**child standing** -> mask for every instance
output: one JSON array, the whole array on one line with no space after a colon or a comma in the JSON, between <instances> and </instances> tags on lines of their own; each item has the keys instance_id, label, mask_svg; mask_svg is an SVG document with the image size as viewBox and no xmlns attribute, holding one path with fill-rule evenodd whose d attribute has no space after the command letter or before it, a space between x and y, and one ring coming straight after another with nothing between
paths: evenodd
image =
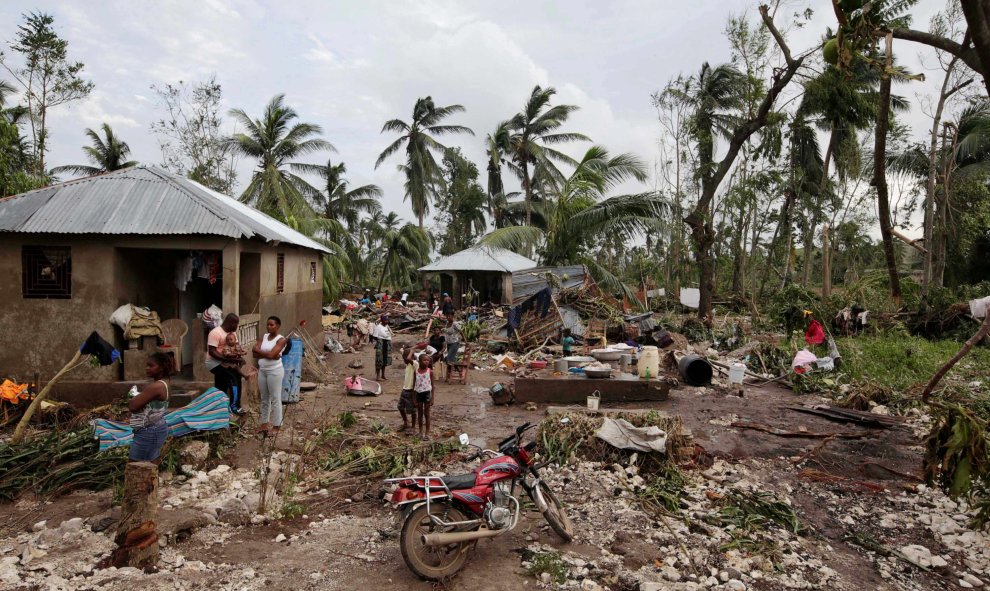
<instances>
[{"instance_id":1,"label":"child standing","mask_svg":"<svg viewBox=\"0 0 990 591\"><path fill-rule=\"evenodd\" d=\"M562 350L563 356L570 356L572 353L573 346L575 342L570 329L564 329L563 333L563 337L561 341L562 346Z\"/></svg>"},{"instance_id":2,"label":"child standing","mask_svg":"<svg viewBox=\"0 0 990 591\"><path fill-rule=\"evenodd\" d=\"M432 364L430 356L424 353L420 355L414 371L414 385L419 434L423 439L428 440L430 432L430 410L433 400ZM424 418L425 420L425 433L424 430Z\"/></svg>"},{"instance_id":3,"label":"child standing","mask_svg":"<svg viewBox=\"0 0 990 591\"><path fill-rule=\"evenodd\" d=\"M401 352L405 365L405 371L403 384L398 403L398 409L403 420L402 433L408 433L417 426L417 409L415 401L415 374L417 369L418 363L415 359L415 350L407 345L403 345Z\"/></svg>"}]
</instances>

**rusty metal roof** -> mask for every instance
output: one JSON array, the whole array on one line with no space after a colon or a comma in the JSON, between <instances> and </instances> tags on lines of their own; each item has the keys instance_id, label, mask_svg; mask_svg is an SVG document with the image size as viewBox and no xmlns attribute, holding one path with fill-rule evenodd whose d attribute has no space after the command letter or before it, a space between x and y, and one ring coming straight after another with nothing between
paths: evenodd
<instances>
[{"instance_id":1,"label":"rusty metal roof","mask_svg":"<svg viewBox=\"0 0 990 591\"><path fill-rule=\"evenodd\" d=\"M143 235L209 235L249 239L255 238L274 243L288 243L324 252L330 252L324 246L278 221L228 196L219 193L182 176L173 174L153 166L140 165L105 174L74 180L33 191L0 199L0 232L78 234Z\"/></svg>"}]
</instances>

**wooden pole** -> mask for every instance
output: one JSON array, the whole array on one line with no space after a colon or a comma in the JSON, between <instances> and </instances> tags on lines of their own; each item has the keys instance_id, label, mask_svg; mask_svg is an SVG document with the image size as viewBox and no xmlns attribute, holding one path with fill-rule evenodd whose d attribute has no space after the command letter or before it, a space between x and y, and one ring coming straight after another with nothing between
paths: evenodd
<instances>
[{"instance_id":1,"label":"wooden pole","mask_svg":"<svg viewBox=\"0 0 990 591\"><path fill-rule=\"evenodd\" d=\"M115 539L117 546L110 557L112 566L121 567L129 566L141 569L157 565L159 554L159 546L156 528L158 505L158 466L151 462L129 462L125 468L124 489L121 510L121 517Z\"/></svg>"}]
</instances>

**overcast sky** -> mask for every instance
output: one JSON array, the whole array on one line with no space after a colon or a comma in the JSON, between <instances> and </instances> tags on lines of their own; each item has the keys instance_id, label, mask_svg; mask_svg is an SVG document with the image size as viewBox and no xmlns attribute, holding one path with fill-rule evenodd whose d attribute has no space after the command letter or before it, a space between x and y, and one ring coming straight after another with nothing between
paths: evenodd
<instances>
[{"instance_id":1,"label":"overcast sky","mask_svg":"<svg viewBox=\"0 0 990 591\"><path fill-rule=\"evenodd\" d=\"M658 128L649 96L675 74L696 72L703 61L727 62L730 49L722 31L729 14L745 14L758 20L757 3L744 0L694 0L687 2L640 0L542 2L538 0L466 1L185 0L7 1L0 3L0 39L11 41L22 13L36 9L54 14L58 32L69 41L70 58L86 63L85 76L97 85L89 99L52 112L50 166L83 161L84 129L107 123L132 146L132 159L158 164L161 155L149 126L159 115L150 85L201 80L215 73L223 87L225 103L257 117L271 96L282 92L304 121L320 124L339 153L308 159L346 161L351 185L376 183L385 190L384 207L412 220L395 167L399 154L375 171L376 156L395 137L379 135L383 121L395 117L408 120L416 98L431 94L437 104L461 103L468 111L450 120L473 128L476 135L449 138L477 163L484 162L483 138L496 124L520 109L534 84L556 86L559 101L581 106L567 128L584 133L614 152L634 152L650 164L656 159ZM810 48L834 20L828 0L788 3L785 15L810 7L817 12L809 26L788 33L794 51ZM919 56L934 67L934 53L926 48L899 42L898 56L909 69L923 71ZM915 28L927 28L931 15L944 6L942 0L921 0L913 12ZM915 92L934 92L941 80L937 72L929 72L929 81L897 90L914 101ZM921 139L927 119L916 106L906 118ZM253 164L243 162L238 183L243 189ZM568 149L576 156L583 148Z\"/></svg>"}]
</instances>

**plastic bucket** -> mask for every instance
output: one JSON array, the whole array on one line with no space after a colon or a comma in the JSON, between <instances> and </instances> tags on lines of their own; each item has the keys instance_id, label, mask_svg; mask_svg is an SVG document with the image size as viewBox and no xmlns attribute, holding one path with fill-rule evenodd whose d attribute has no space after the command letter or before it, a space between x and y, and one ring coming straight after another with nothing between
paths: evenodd
<instances>
[{"instance_id":1,"label":"plastic bucket","mask_svg":"<svg viewBox=\"0 0 990 591\"><path fill-rule=\"evenodd\" d=\"M593 394L587 397L587 406L589 410L595 411L599 410L600 397L600 393L596 390Z\"/></svg>"},{"instance_id":2,"label":"plastic bucket","mask_svg":"<svg viewBox=\"0 0 990 591\"><path fill-rule=\"evenodd\" d=\"M554 372L566 373L568 369L568 364L567 360L562 358L554 359Z\"/></svg>"},{"instance_id":3,"label":"plastic bucket","mask_svg":"<svg viewBox=\"0 0 990 591\"><path fill-rule=\"evenodd\" d=\"M730 366L728 377L729 383L738 385L743 384L746 366L741 363L735 363Z\"/></svg>"},{"instance_id":4,"label":"plastic bucket","mask_svg":"<svg viewBox=\"0 0 990 591\"><path fill-rule=\"evenodd\" d=\"M713 376L713 369L710 363L705 359L695 354L683 356L678 363L678 369L680 374L686 383L693 386L704 386L709 384Z\"/></svg>"}]
</instances>

